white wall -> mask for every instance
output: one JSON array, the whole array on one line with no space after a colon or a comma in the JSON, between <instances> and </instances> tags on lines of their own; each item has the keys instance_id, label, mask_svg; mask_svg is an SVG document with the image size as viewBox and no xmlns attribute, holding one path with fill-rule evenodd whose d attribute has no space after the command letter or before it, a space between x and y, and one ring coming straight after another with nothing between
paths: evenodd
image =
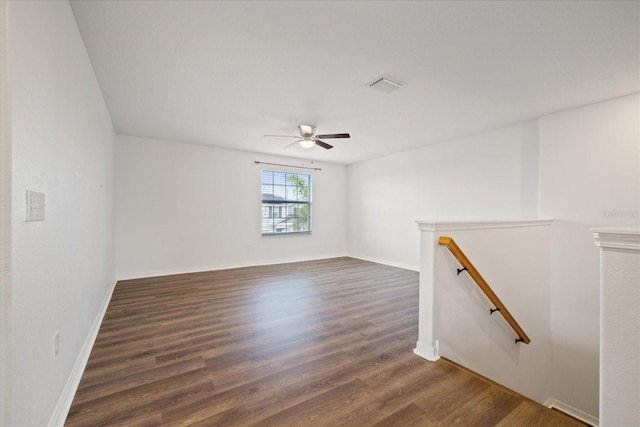
<instances>
[{"instance_id":1,"label":"white wall","mask_svg":"<svg viewBox=\"0 0 640 427\"><path fill-rule=\"evenodd\" d=\"M549 248L551 221L530 220L501 222L420 222L421 236L420 311L433 312L431 319L420 317L419 338L415 353L428 358L430 347L435 347L435 352L450 359L541 403L549 397L549 375L551 359L550 327ZM481 291L468 273L456 274L460 264L448 249L438 244L439 236L451 236L489 285L532 342L528 344L515 343L517 335L507 324L500 312L490 314L489 309L496 308ZM423 298L423 293L433 295L433 298Z\"/></svg>"},{"instance_id":2,"label":"white wall","mask_svg":"<svg viewBox=\"0 0 640 427\"><path fill-rule=\"evenodd\" d=\"M599 266L598 249L594 246L589 229L594 226L609 227L639 226L640 200L640 96L632 95L554 114L540 118L539 143L540 169L540 216L555 218L552 230L551 298L551 323L553 348L552 397L594 416L598 416L599 320Z\"/></svg>"},{"instance_id":3,"label":"white wall","mask_svg":"<svg viewBox=\"0 0 640 427\"><path fill-rule=\"evenodd\" d=\"M348 247L349 253L354 256L416 269L419 265L419 236L416 230L415 219L463 220L532 218L537 216L538 188L537 122L533 121L502 129L355 164L349 166Z\"/></svg>"},{"instance_id":4,"label":"white wall","mask_svg":"<svg viewBox=\"0 0 640 427\"><path fill-rule=\"evenodd\" d=\"M312 164L298 160L216 148L118 135L116 147L116 269L119 278L136 277L337 256L346 255L346 166L326 163ZM260 171L263 166L255 164L256 160L274 163L320 167L321 171L313 172L312 205L313 232L309 235L298 235L261 237L261 204Z\"/></svg>"},{"instance_id":5,"label":"white wall","mask_svg":"<svg viewBox=\"0 0 640 427\"><path fill-rule=\"evenodd\" d=\"M638 226L640 205L640 97L636 94L546 116L534 121L437 145L409 151L349 166L348 250L351 255L414 268L418 266L419 235L413 222L418 219L443 220L470 220L534 218L554 218L551 235L550 302L552 341L551 400L588 420L598 416L599 286L598 251L593 245L589 228L596 226L613 227Z\"/></svg>"},{"instance_id":6,"label":"white wall","mask_svg":"<svg viewBox=\"0 0 640 427\"><path fill-rule=\"evenodd\" d=\"M12 252L11 304L12 350L11 426L40 426L63 421L58 399L65 394L90 339L97 315L115 280L113 264L113 205L112 188L114 130L68 2L25 2L10 3L10 60L13 113ZM46 196L45 220L41 222L25 222L25 190L43 192ZM53 340L55 331L60 331L60 353L54 358Z\"/></svg>"}]
</instances>

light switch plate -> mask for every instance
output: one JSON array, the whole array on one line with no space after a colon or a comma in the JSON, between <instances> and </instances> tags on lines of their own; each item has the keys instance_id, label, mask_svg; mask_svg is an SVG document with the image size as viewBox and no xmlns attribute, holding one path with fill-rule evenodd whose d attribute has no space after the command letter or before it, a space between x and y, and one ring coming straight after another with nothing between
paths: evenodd
<instances>
[{"instance_id":1,"label":"light switch plate","mask_svg":"<svg viewBox=\"0 0 640 427\"><path fill-rule=\"evenodd\" d=\"M26 221L44 221L45 217L45 195L42 193L27 190L26 194L27 204L27 212Z\"/></svg>"}]
</instances>

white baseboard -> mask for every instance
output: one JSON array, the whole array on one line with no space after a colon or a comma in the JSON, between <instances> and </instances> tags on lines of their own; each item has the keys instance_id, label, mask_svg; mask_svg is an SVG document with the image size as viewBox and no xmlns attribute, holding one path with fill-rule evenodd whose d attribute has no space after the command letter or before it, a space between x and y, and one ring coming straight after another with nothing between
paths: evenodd
<instances>
[{"instance_id":1,"label":"white baseboard","mask_svg":"<svg viewBox=\"0 0 640 427\"><path fill-rule=\"evenodd\" d=\"M544 403L545 406L556 409L569 415L592 426L597 427L599 424L599 419L578 409L556 399L552 398L548 398Z\"/></svg>"},{"instance_id":2,"label":"white baseboard","mask_svg":"<svg viewBox=\"0 0 640 427\"><path fill-rule=\"evenodd\" d=\"M82 347L75 364L62 392L48 424L51 427L64 426L67 416L87 363L94 344L117 282L114 280L107 292L100 308L96 316Z\"/></svg>"},{"instance_id":3,"label":"white baseboard","mask_svg":"<svg viewBox=\"0 0 640 427\"><path fill-rule=\"evenodd\" d=\"M309 261L343 257L350 256L345 253L338 254L328 254L311 257L303 257L269 260L263 261L257 260L253 261L214 265L182 268L168 269L150 271L133 273L117 274L117 280L126 280L182 274L232 269L257 266L270 265Z\"/></svg>"},{"instance_id":4,"label":"white baseboard","mask_svg":"<svg viewBox=\"0 0 640 427\"><path fill-rule=\"evenodd\" d=\"M405 269L419 272L419 266L410 265L410 264L399 263L392 261L390 261L358 254L348 253L347 256L358 259L362 260L390 266Z\"/></svg>"},{"instance_id":5,"label":"white baseboard","mask_svg":"<svg viewBox=\"0 0 640 427\"><path fill-rule=\"evenodd\" d=\"M427 345L419 341L418 341L414 350L414 354L415 354L430 361L436 361L440 359L440 358L437 340L435 346Z\"/></svg>"}]
</instances>

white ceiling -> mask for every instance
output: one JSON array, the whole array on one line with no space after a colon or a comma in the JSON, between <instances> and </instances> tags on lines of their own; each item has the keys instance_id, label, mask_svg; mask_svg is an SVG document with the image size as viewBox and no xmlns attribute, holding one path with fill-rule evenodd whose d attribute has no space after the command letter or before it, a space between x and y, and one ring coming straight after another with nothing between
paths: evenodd
<instances>
[{"instance_id":1,"label":"white ceiling","mask_svg":"<svg viewBox=\"0 0 640 427\"><path fill-rule=\"evenodd\" d=\"M348 164L533 119L552 112L640 91L640 2L551 1L541 2L426 2L232 1L72 1L72 6L117 133ZM330 140L335 149L284 147L289 139L265 138L264 134L297 134L297 124L318 124L318 133L350 132L352 139ZM394 93L378 92L367 85L382 75L406 84Z\"/></svg>"}]
</instances>

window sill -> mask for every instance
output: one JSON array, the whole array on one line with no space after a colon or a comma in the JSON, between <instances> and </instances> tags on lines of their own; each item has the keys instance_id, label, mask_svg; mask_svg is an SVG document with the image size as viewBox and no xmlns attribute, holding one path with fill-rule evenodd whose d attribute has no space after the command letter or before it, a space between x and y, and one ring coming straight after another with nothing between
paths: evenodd
<instances>
[{"instance_id":1,"label":"window sill","mask_svg":"<svg viewBox=\"0 0 640 427\"><path fill-rule=\"evenodd\" d=\"M299 232L291 232L273 233L261 234L262 237L283 236L307 235L311 235L313 233L310 231L303 231Z\"/></svg>"}]
</instances>

